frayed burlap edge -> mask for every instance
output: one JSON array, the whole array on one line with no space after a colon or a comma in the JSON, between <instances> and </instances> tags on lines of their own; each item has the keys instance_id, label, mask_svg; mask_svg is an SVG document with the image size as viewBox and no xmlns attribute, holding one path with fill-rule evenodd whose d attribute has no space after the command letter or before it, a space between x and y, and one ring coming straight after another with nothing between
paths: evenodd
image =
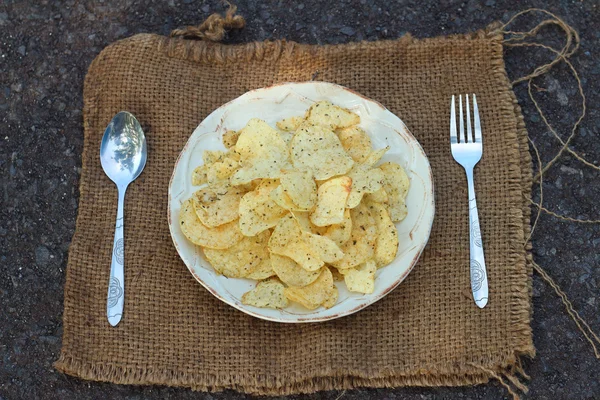
<instances>
[{"instance_id":1,"label":"frayed burlap edge","mask_svg":"<svg viewBox=\"0 0 600 400\"><path fill-rule=\"evenodd\" d=\"M423 369L400 374L394 371L379 371L376 376L362 376L359 371L342 370L318 371L313 376L273 375L258 375L251 377L211 374L200 371L192 373L164 369L156 370L109 363L99 364L82 362L74 355L66 353L64 342L60 357L54 365L59 371L85 379L104 381L122 384L153 384L190 387L195 390L212 391L231 389L253 394L278 395L368 387L428 386L458 386L485 383L491 378L497 379L510 390L501 378L504 377L521 389L516 374L520 369L520 357L535 355L530 324L531 311L531 244L527 243L526 257L516 256L512 259L517 282L527 281L526 288L514 287L515 297L512 304L512 320L515 350L504 354L490 354L466 365L449 365L427 370ZM95 66L99 64L112 46L138 41L158 44L159 49L166 52L169 56L204 63L224 63L233 61L268 60L276 61L281 57L294 57L298 55L347 51L363 46L386 46L392 41L354 43L339 45L314 46L285 41L260 42L228 46L215 43L168 38L152 34L140 34L113 44L104 49L91 64L84 85L84 107L88 110L98 110L97 103L99 94L95 92L91 80ZM504 98L506 107L503 111L515 117L515 144L508 150L520 161L509 167L520 171L521 179L510 182L510 187L523 203L522 212L523 225L515 226L516 242L523 244L530 230L530 202L532 178L531 160L523 117L504 68L502 38L497 29L498 24L492 24L487 29L468 34L450 36L445 38L419 39L406 35L396 41L407 46L417 41L434 44L440 40L472 40L483 39L492 41L494 54L492 71L498 86L504 88L497 94ZM89 130L88 114L84 113L85 133ZM82 166L82 173L86 172L85 161ZM71 273L67 268L67 282Z\"/></svg>"}]
</instances>

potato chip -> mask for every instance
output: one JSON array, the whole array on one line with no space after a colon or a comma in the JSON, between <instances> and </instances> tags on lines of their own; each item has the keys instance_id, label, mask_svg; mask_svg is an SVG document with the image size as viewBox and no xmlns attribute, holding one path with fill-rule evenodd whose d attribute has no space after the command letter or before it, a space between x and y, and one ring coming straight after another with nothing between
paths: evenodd
<instances>
[{"instance_id":1,"label":"potato chip","mask_svg":"<svg viewBox=\"0 0 600 400\"><path fill-rule=\"evenodd\" d=\"M272 267L272 263L270 257L263 260L256 268L249 272L246 278L249 279L259 280L263 280L276 275L276 274ZM266 249L266 243L265 246Z\"/></svg>"},{"instance_id":2,"label":"potato chip","mask_svg":"<svg viewBox=\"0 0 600 400\"><path fill-rule=\"evenodd\" d=\"M337 290L334 285L331 271L327 268L323 268L320 274L316 280L310 284L301 288L295 287L289 287L284 289L284 295L290 300L299 303L309 309L315 309L317 308L325 303L330 304L330 298L334 296Z\"/></svg>"},{"instance_id":3,"label":"potato chip","mask_svg":"<svg viewBox=\"0 0 600 400\"><path fill-rule=\"evenodd\" d=\"M279 220L273 232L269 241L269 249L272 253L288 257L297 262L300 266L308 271L314 271L319 269L324 265L324 261L320 258L315 249L311 248L304 235L297 220L290 214Z\"/></svg>"},{"instance_id":4,"label":"potato chip","mask_svg":"<svg viewBox=\"0 0 600 400\"><path fill-rule=\"evenodd\" d=\"M304 117L300 116L291 116L293 117L286 118L276 123L277 128L282 129L280 130L291 132L296 131L301 124L304 120Z\"/></svg>"},{"instance_id":5,"label":"potato chip","mask_svg":"<svg viewBox=\"0 0 600 400\"><path fill-rule=\"evenodd\" d=\"M327 231L328 227L319 227L313 224L310 220L309 213L303 211L299 212L299 211L292 212L294 217L298 222L300 226L303 231L319 235L324 235Z\"/></svg>"},{"instance_id":6,"label":"potato chip","mask_svg":"<svg viewBox=\"0 0 600 400\"><path fill-rule=\"evenodd\" d=\"M239 223L241 232L246 236L253 236L276 225L282 216L283 216L289 211L277 205L271 198L270 193L278 186L278 182L274 180L267 180L262 182L258 188L251 192L245 194L240 201L239 210Z\"/></svg>"},{"instance_id":7,"label":"potato chip","mask_svg":"<svg viewBox=\"0 0 600 400\"><path fill-rule=\"evenodd\" d=\"M257 161L252 165L245 166L236 171L232 176L230 180L231 184L237 186L247 184L256 179L278 179L281 175L281 170L288 165L275 160L261 160Z\"/></svg>"},{"instance_id":8,"label":"potato chip","mask_svg":"<svg viewBox=\"0 0 600 400\"><path fill-rule=\"evenodd\" d=\"M312 271L307 271L290 258L272 253L271 256L271 260L272 268L280 280L289 286L302 287L307 285L315 281L321 273L320 270Z\"/></svg>"},{"instance_id":9,"label":"potato chip","mask_svg":"<svg viewBox=\"0 0 600 400\"><path fill-rule=\"evenodd\" d=\"M317 187L310 171L284 171L280 177L280 182L283 189L290 198L293 203L298 206L299 209L307 211L311 210L315 205L317 201Z\"/></svg>"},{"instance_id":10,"label":"potato chip","mask_svg":"<svg viewBox=\"0 0 600 400\"><path fill-rule=\"evenodd\" d=\"M238 225L237 220L212 228L207 227L201 223L194 209L192 199L189 199L182 203L179 218L180 227L185 236L193 243L200 246L213 249L226 249L238 243L243 237Z\"/></svg>"},{"instance_id":11,"label":"potato chip","mask_svg":"<svg viewBox=\"0 0 600 400\"><path fill-rule=\"evenodd\" d=\"M207 183L207 179L208 167L207 165L202 165L195 168L192 174L192 185L197 186L203 185L203 184Z\"/></svg>"},{"instance_id":12,"label":"potato chip","mask_svg":"<svg viewBox=\"0 0 600 400\"><path fill-rule=\"evenodd\" d=\"M307 170L312 172L315 179L320 180L324 180L336 175L342 175L349 171L355 163L345 151L338 138L330 129L320 126L303 125L296 133L293 138L290 147L290 156L293 166L300 170Z\"/></svg>"},{"instance_id":13,"label":"potato chip","mask_svg":"<svg viewBox=\"0 0 600 400\"><path fill-rule=\"evenodd\" d=\"M307 232L315 233L312 228L313 226L309 218L309 213L307 212L303 212L295 211L291 213L298 223L301 229Z\"/></svg>"},{"instance_id":14,"label":"potato chip","mask_svg":"<svg viewBox=\"0 0 600 400\"><path fill-rule=\"evenodd\" d=\"M219 150L205 150L202 156L204 165L212 164L218 161L222 160L226 152Z\"/></svg>"},{"instance_id":15,"label":"potato chip","mask_svg":"<svg viewBox=\"0 0 600 400\"><path fill-rule=\"evenodd\" d=\"M371 139L365 131L356 126L347 128L336 131L343 147L356 163L362 163L367 160L372 151L372 146Z\"/></svg>"},{"instance_id":16,"label":"potato chip","mask_svg":"<svg viewBox=\"0 0 600 400\"><path fill-rule=\"evenodd\" d=\"M264 270L266 268L272 270L270 263L270 257L267 246L270 235L270 231L265 231L253 237L245 237L231 247L224 249L212 249L206 248L203 250L206 258L216 271L228 277L235 278L244 278L255 272ZM269 275L265 276L265 278L274 274L274 271ZM266 267L264 264L265 260L267 263Z\"/></svg>"},{"instance_id":17,"label":"potato chip","mask_svg":"<svg viewBox=\"0 0 600 400\"><path fill-rule=\"evenodd\" d=\"M366 204L375 220L378 233L375 249L374 260L378 268L380 268L389 264L393 261L397 253L399 241L396 227L392 221L385 206L379 203L371 202Z\"/></svg>"},{"instance_id":18,"label":"potato chip","mask_svg":"<svg viewBox=\"0 0 600 400\"><path fill-rule=\"evenodd\" d=\"M388 162L381 165L379 168L383 171L384 175L383 185L388 195L388 200L387 207L392 221L397 222L403 220L407 214L405 199L407 195L410 183L409 179L403 168L397 164L392 162Z\"/></svg>"},{"instance_id":19,"label":"potato chip","mask_svg":"<svg viewBox=\"0 0 600 400\"><path fill-rule=\"evenodd\" d=\"M388 145L387 147L386 147L382 149L372 151L364 161L362 164L365 166L369 167L373 167L376 163L380 161L380 160L390 148Z\"/></svg>"},{"instance_id":20,"label":"potato chip","mask_svg":"<svg viewBox=\"0 0 600 400\"><path fill-rule=\"evenodd\" d=\"M229 181L229 177L235 173L239 168L239 162L228 157L224 156L219 161L215 161L214 163L207 165L207 181L209 185L220 183L225 181Z\"/></svg>"},{"instance_id":21,"label":"potato chip","mask_svg":"<svg viewBox=\"0 0 600 400\"><path fill-rule=\"evenodd\" d=\"M380 189L372 193L364 195L365 200L378 203L385 204L388 202L388 197L387 193L384 188L383 185Z\"/></svg>"},{"instance_id":22,"label":"potato chip","mask_svg":"<svg viewBox=\"0 0 600 400\"><path fill-rule=\"evenodd\" d=\"M331 264L341 270L355 267L372 258L374 254L375 245L377 237L377 231L375 221L367 207L362 202L357 207L351 210L352 226L351 238L340 247L345 256L339 261Z\"/></svg>"},{"instance_id":23,"label":"potato chip","mask_svg":"<svg viewBox=\"0 0 600 400\"><path fill-rule=\"evenodd\" d=\"M264 159L286 160L288 153L287 146L276 130L271 127L265 122L253 117L241 131L235 147L236 152L238 152L242 161L248 161Z\"/></svg>"},{"instance_id":24,"label":"potato chip","mask_svg":"<svg viewBox=\"0 0 600 400\"><path fill-rule=\"evenodd\" d=\"M351 236L352 226L352 221L350 212L349 208L344 211L344 217L343 221L339 224L335 224L328 226L323 234L326 237L330 239L340 247L349 240Z\"/></svg>"},{"instance_id":25,"label":"potato chip","mask_svg":"<svg viewBox=\"0 0 600 400\"><path fill-rule=\"evenodd\" d=\"M279 309L287 307L288 301L284 293L284 285L275 278L270 278L272 279L265 280L258 283L255 288L246 293L242 297L242 304L265 308L272 308Z\"/></svg>"},{"instance_id":26,"label":"potato chip","mask_svg":"<svg viewBox=\"0 0 600 400\"><path fill-rule=\"evenodd\" d=\"M219 226L238 219L239 215L238 211L241 198L245 192L238 188L225 185L227 186L206 187L195 192L192 198L195 212L203 225L210 228Z\"/></svg>"},{"instance_id":27,"label":"potato chip","mask_svg":"<svg viewBox=\"0 0 600 400\"><path fill-rule=\"evenodd\" d=\"M319 101L311 106L307 111L305 117L306 123L325 126L331 129L344 128L359 124L360 122L360 117L348 110L335 105L328 101Z\"/></svg>"},{"instance_id":28,"label":"potato chip","mask_svg":"<svg viewBox=\"0 0 600 400\"><path fill-rule=\"evenodd\" d=\"M375 282L375 273L377 269L375 262L373 260L369 260L355 268L348 269L340 271L344 278L345 283L349 291L367 294L373 293Z\"/></svg>"},{"instance_id":29,"label":"potato chip","mask_svg":"<svg viewBox=\"0 0 600 400\"><path fill-rule=\"evenodd\" d=\"M298 211L296 210L303 211L297 207L292 201L288 194L284 192L283 187L280 185L275 189L270 192L270 198L279 206L287 210Z\"/></svg>"},{"instance_id":30,"label":"potato chip","mask_svg":"<svg viewBox=\"0 0 600 400\"><path fill-rule=\"evenodd\" d=\"M289 146L294 135L293 132L288 132L279 130L278 133L279 135L283 140L286 144L288 146Z\"/></svg>"},{"instance_id":31,"label":"potato chip","mask_svg":"<svg viewBox=\"0 0 600 400\"><path fill-rule=\"evenodd\" d=\"M222 141L225 146L225 147L230 148L234 147L236 144L239 137L240 133L239 131L228 130L223 134Z\"/></svg>"},{"instance_id":32,"label":"potato chip","mask_svg":"<svg viewBox=\"0 0 600 400\"><path fill-rule=\"evenodd\" d=\"M277 132L262 120L254 118L250 120L247 124L241 131L234 150L240 155L240 163L243 167L233 174L230 181L234 185L246 184L255 179L262 178L278 178L281 174L281 169L288 165L287 160L289 154L287 149L287 145Z\"/></svg>"},{"instance_id":33,"label":"potato chip","mask_svg":"<svg viewBox=\"0 0 600 400\"><path fill-rule=\"evenodd\" d=\"M336 304L339 294L337 287L334 285L329 298L325 301L322 304L324 308L328 309L332 307Z\"/></svg>"},{"instance_id":34,"label":"potato chip","mask_svg":"<svg viewBox=\"0 0 600 400\"><path fill-rule=\"evenodd\" d=\"M225 157L239 162L241 161L241 154L234 149L236 148L231 148L226 152Z\"/></svg>"},{"instance_id":35,"label":"potato chip","mask_svg":"<svg viewBox=\"0 0 600 400\"><path fill-rule=\"evenodd\" d=\"M371 167L360 164L356 164L347 175L352 179L351 191L348 196L346 206L348 208L355 208L361 201L364 194L375 192L381 188L383 184L384 176L383 172L378 168L369 168Z\"/></svg>"},{"instance_id":36,"label":"potato chip","mask_svg":"<svg viewBox=\"0 0 600 400\"><path fill-rule=\"evenodd\" d=\"M303 237L305 241L309 244L310 248L314 251L319 258L325 262L332 263L338 261L342 259L344 255L338 246L330 239L326 237L306 232L302 232Z\"/></svg>"},{"instance_id":37,"label":"potato chip","mask_svg":"<svg viewBox=\"0 0 600 400\"><path fill-rule=\"evenodd\" d=\"M330 270L331 270L334 281L344 281L344 276L339 272L337 268L333 267L331 267Z\"/></svg>"},{"instance_id":38,"label":"potato chip","mask_svg":"<svg viewBox=\"0 0 600 400\"><path fill-rule=\"evenodd\" d=\"M317 226L324 226L342 223L344 219L344 212L349 194L353 185L352 179L344 175L343 177L333 178L325 182L318 188L317 197L317 204L315 209L310 215L311 222Z\"/></svg>"}]
</instances>

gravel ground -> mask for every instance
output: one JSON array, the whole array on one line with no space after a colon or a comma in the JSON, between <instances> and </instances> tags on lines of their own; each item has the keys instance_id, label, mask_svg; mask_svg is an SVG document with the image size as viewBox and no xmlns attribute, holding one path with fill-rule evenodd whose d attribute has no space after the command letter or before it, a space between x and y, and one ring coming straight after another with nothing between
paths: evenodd
<instances>
[{"instance_id":1,"label":"gravel ground","mask_svg":"<svg viewBox=\"0 0 600 400\"><path fill-rule=\"evenodd\" d=\"M115 0L23 1L3 0L0 5L0 161L2 192L0 225L0 399L76 399L91 398L164 399L176 398L239 399L248 397L234 392L204 394L176 388L123 386L84 381L61 374L51 368L60 351L64 271L76 217L83 137L82 126L82 86L86 69L95 56L109 43L142 32L166 34L178 26L197 24L214 11L223 11L223 3L186 0ZM239 12L247 18L247 28L228 36L229 43L284 38L300 42L324 44L398 37L407 31L420 38L480 29L493 20L506 20L516 12L536 5L555 12L578 30L582 39L581 48L572 61L580 73L590 109L571 146L592 162L600 165L599 85L600 18L597 1L558 0L513 2L500 0L470 1L427 0L391 1L352 0L288 2L280 1L257 2L238 0ZM533 293L536 358L525 362L525 368L532 377L528 399L600 399L600 363L550 287L535 275ZM600 329L600 293L600 229L598 225L567 223L543 214L533 237L535 258L569 295L575 307L598 333ZM566 155L548 171L543 188L547 207L575 218L600 218L600 187L599 172ZM580 109L575 82L564 67L556 67L550 75L536 79L536 95L562 137L568 136L569 126L577 117ZM496 381L487 385L465 388L364 389L344 392L343 399L387 398L392 399L494 399L507 397L507 393ZM558 144L540 119L527 96L526 87L516 88L530 132L546 161L558 150ZM545 62L547 55L521 49L508 51L506 59L510 76L517 76ZM341 395L337 391L294 398L335 399ZM547 37L556 37L557 30L547 29Z\"/></svg>"}]
</instances>

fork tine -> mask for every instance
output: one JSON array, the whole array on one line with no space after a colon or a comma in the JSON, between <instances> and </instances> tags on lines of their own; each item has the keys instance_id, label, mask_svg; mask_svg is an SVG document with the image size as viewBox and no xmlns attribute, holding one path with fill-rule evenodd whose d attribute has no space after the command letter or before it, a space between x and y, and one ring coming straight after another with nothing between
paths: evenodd
<instances>
[{"instance_id":1,"label":"fork tine","mask_svg":"<svg viewBox=\"0 0 600 400\"><path fill-rule=\"evenodd\" d=\"M457 143L457 134L456 125L455 104L455 97L456 96L452 95L451 102L451 108L450 113L451 111L450 122L450 130L451 144L453 144Z\"/></svg>"},{"instance_id":2,"label":"fork tine","mask_svg":"<svg viewBox=\"0 0 600 400\"><path fill-rule=\"evenodd\" d=\"M465 143L464 126L463 108L462 95L459 95L459 113L460 119L459 123L460 129L460 141L461 143Z\"/></svg>"},{"instance_id":3,"label":"fork tine","mask_svg":"<svg viewBox=\"0 0 600 400\"><path fill-rule=\"evenodd\" d=\"M467 133L468 143L472 143L473 141L472 131L471 124L471 118L469 100L468 93L466 96L466 108L467 128Z\"/></svg>"},{"instance_id":4,"label":"fork tine","mask_svg":"<svg viewBox=\"0 0 600 400\"><path fill-rule=\"evenodd\" d=\"M478 107L475 94L473 94L473 104L474 122L474 126L475 142L480 143L482 142L482 134Z\"/></svg>"}]
</instances>

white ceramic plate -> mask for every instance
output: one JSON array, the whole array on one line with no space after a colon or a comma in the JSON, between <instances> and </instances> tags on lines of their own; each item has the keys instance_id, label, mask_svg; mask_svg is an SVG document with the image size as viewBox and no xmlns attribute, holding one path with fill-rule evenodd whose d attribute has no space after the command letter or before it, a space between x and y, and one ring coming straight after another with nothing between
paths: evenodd
<instances>
[{"instance_id":1,"label":"white ceramic plate","mask_svg":"<svg viewBox=\"0 0 600 400\"><path fill-rule=\"evenodd\" d=\"M400 119L378 103L341 86L323 82L308 82L283 84L251 91L222 106L210 114L194 131L176 162L169 189L168 220L173 241L182 259L195 278L216 297L230 305L250 315L267 320L291 323L325 321L354 313L381 299L404 280L417 261L428 240L434 216L434 201L432 175L429 163L421 147ZM399 163L406 170L411 182L407 198L408 215L405 220L396 224L400 243L397 256L391 264L377 271L374 293L366 295L348 292L343 282L336 282L339 292L338 303L329 309L321 308L311 311L293 303L285 309L279 310L248 306L241 303L241 296L255 286L253 280L228 278L215 272L198 248L186 239L177 222L181 204L200 188L191 185L192 171L202 163L203 150L225 150L221 140L223 133L229 130L239 130L252 118L261 118L274 127L277 121L290 116L302 115L311 104L321 100L328 100L339 106L350 109L361 117L361 126L371 137L375 149L391 146L381 162L392 161Z\"/></svg>"}]
</instances>

